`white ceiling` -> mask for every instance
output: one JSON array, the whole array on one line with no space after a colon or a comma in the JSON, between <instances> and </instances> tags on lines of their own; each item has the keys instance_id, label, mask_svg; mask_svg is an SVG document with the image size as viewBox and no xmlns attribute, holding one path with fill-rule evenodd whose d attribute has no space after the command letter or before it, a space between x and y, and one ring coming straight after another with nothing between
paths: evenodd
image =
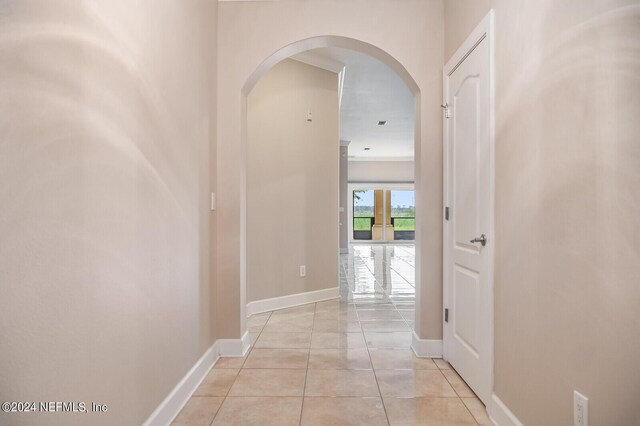
<instances>
[{"instance_id":1,"label":"white ceiling","mask_svg":"<svg viewBox=\"0 0 640 426\"><path fill-rule=\"evenodd\" d=\"M413 95L400 77L385 64L367 55L350 50L334 48L315 49L311 53L344 63L345 71L340 112L340 140L349 141L349 160L412 160L414 155L414 126ZM376 125L379 120L388 120L384 127ZM371 150L365 151L366 146Z\"/></svg>"}]
</instances>

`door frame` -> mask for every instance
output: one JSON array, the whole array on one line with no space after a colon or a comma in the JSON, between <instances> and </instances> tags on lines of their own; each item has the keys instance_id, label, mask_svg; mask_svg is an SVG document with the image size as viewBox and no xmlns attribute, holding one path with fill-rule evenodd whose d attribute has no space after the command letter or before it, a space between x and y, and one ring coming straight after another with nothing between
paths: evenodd
<instances>
[{"instance_id":1,"label":"door frame","mask_svg":"<svg viewBox=\"0 0 640 426\"><path fill-rule=\"evenodd\" d=\"M357 243L368 244L378 244L390 242L386 238L386 230L383 234L384 239L380 241L358 240L353 240L353 191L357 189L374 190L410 190L415 192L415 183L381 183L369 182L363 183L353 182L349 182L347 186L348 209L347 219L348 223L348 243L351 244ZM386 224L386 210L383 208L383 220ZM386 191L383 195L383 200L386 199Z\"/></svg>"},{"instance_id":2,"label":"door frame","mask_svg":"<svg viewBox=\"0 0 640 426\"><path fill-rule=\"evenodd\" d=\"M488 273L488 286L491 297L489 305L489 349L491 388L489 392L493 393L494 385L494 336L495 332L494 319L494 301L495 297L494 282L495 250L496 241L495 234L495 95L494 36L494 12L492 8L461 45L456 52L446 64L443 70L443 105L447 104L448 94L448 78L466 58L480 42L486 38L488 42L489 68L489 109L488 113L489 127L489 140L490 180L488 193L489 201L489 228L486 235L490 243L484 248L487 252L489 258ZM451 237L450 222L446 220L444 208L450 205L449 159L449 138L447 120L443 112L443 278L443 311L442 315L443 333L443 359L448 360L449 343L452 337L450 328L444 320L444 309L448 307L451 294L451 279L448 267L451 255L448 242ZM487 400L483 402L489 407L491 395L487 395Z\"/></svg>"}]
</instances>

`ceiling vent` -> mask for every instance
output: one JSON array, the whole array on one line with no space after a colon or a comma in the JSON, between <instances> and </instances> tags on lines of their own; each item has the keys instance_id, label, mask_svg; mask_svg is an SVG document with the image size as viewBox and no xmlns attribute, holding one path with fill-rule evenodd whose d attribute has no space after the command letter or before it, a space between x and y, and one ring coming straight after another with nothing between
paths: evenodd
<instances>
[{"instance_id":1,"label":"ceiling vent","mask_svg":"<svg viewBox=\"0 0 640 426\"><path fill-rule=\"evenodd\" d=\"M383 126L387 124L387 120L380 120L382 121L378 121L377 124L379 126Z\"/></svg>"}]
</instances>

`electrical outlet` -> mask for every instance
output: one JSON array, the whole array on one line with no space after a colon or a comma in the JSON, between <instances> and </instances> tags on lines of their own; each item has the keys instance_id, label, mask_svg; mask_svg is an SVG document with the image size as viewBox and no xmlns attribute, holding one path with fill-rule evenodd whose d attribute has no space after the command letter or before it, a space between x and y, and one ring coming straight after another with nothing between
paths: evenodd
<instances>
[{"instance_id":1,"label":"electrical outlet","mask_svg":"<svg viewBox=\"0 0 640 426\"><path fill-rule=\"evenodd\" d=\"M574 426L588 426L588 398L576 391L574 391Z\"/></svg>"},{"instance_id":2,"label":"electrical outlet","mask_svg":"<svg viewBox=\"0 0 640 426\"><path fill-rule=\"evenodd\" d=\"M299 270L300 277L306 277L306 266L304 265L300 265Z\"/></svg>"}]
</instances>

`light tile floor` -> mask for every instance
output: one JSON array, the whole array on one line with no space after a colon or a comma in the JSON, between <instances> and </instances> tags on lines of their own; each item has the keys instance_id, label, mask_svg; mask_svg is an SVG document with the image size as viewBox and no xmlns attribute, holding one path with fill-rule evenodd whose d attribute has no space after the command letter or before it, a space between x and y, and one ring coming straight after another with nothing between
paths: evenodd
<instances>
[{"instance_id":1,"label":"light tile floor","mask_svg":"<svg viewBox=\"0 0 640 426\"><path fill-rule=\"evenodd\" d=\"M340 288L341 298L252 316L247 320L253 346L245 357L220 359L174 421L173 425L275 425L279 426L296 425L492 425L482 404L464 382L445 361L415 357L410 347L414 316L415 288L414 282L415 258L414 245L355 245L341 259Z\"/></svg>"}]
</instances>

